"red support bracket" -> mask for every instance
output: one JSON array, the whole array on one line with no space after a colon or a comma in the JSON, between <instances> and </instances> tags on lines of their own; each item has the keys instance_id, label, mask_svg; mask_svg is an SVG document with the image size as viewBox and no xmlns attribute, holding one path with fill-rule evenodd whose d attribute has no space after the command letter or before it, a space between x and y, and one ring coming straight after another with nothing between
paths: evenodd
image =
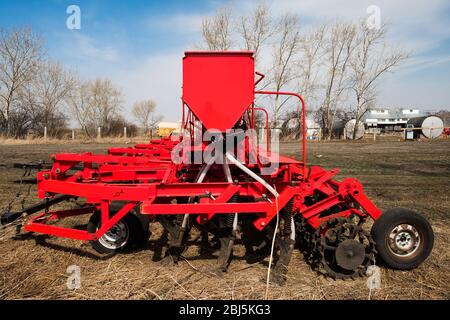
<instances>
[{"instance_id":1,"label":"red support bracket","mask_svg":"<svg viewBox=\"0 0 450 320\"><path fill-rule=\"evenodd\" d=\"M278 199L273 199L270 205L270 210L264 215L254 221L254 226L259 230L263 230L278 213L294 196L297 193L298 189L294 187L287 186L283 191L279 194Z\"/></svg>"},{"instance_id":2,"label":"red support bracket","mask_svg":"<svg viewBox=\"0 0 450 320\"><path fill-rule=\"evenodd\" d=\"M135 202L130 202L126 204L112 217L105 217L104 214L105 216L104 210L109 213L109 207L105 209L105 205L103 201L102 203L102 221L100 229L95 233L94 238L96 240L103 236L108 230L118 222L128 213L139 203Z\"/></svg>"},{"instance_id":3,"label":"red support bracket","mask_svg":"<svg viewBox=\"0 0 450 320\"><path fill-rule=\"evenodd\" d=\"M230 185L224 192L220 194L221 195L215 199L214 202L223 203L227 203L235 193L239 191L240 187L239 185ZM197 218L197 222L201 224L204 224L212 218L215 214L215 212L209 212L211 213L199 215Z\"/></svg>"}]
</instances>

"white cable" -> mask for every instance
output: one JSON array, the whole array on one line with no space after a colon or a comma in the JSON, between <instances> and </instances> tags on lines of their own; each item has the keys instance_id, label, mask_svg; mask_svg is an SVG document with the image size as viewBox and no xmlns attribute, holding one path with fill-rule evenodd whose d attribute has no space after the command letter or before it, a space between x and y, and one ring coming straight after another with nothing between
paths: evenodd
<instances>
[{"instance_id":1,"label":"white cable","mask_svg":"<svg viewBox=\"0 0 450 320\"><path fill-rule=\"evenodd\" d=\"M270 281L271 265L272 265L274 249L276 236L278 231L279 221L278 199L276 195L275 199L276 217L276 223L271 246L271 251L269 261L268 271L267 272L266 285L265 300L269 299L268 298L268 294Z\"/></svg>"},{"instance_id":2,"label":"white cable","mask_svg":"<svg viewBox=\"0 0 450 320\"><path fill-rule=\"evenodd\" d=\"M268 292L270 280L271 266L272 265L274 249L276 236L278 231L279 221L278 199L279 195L275 188L277 186L271 187L266 181L249 169L243 164L237 160L234 156L227 152L226 157L228 160L239 168L257 181L261 183L269 192L273 194L275 198L276 220L276 224L273 236L270 256L268 270L267 275L266 284L265 301L268 297Z\"/></svg>"},{"instance_id":3,"label":"white cable","mask_svg":"<svg viewBox=\"0 0 450 320\"><path fill-rule=\"evenodd\" d=\"M226 158L240 169L259 182L271 193L277 198L279 196L278 192L263 179L245 166L245 165L238 161L234 156L227 152L226 154Z\"/></svg>"},{"instance_id":4,"label":"white cable","mask_svg":"<svg viewBox=\"0 0 450 320\"><path fill-rule=\"evenodd\" d=\"M293 215L291 215L291 233L290 237L295 243L296 238L296 234L294 233L296 232L295 228L295 224Z\"/></svg>"}]
</instances>

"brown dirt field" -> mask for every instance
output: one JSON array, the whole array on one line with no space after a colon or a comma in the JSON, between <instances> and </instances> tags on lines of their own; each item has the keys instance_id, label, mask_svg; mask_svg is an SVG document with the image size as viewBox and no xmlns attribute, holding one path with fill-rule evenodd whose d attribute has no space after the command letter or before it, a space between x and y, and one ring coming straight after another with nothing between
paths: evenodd
<instances>
[{"instance_id":1,"label":"brown dirt field","mask_svg":"<svg viewBox=\"0 0 450 320\"><path fill-rule=\"evenodd\" d=\"M198 256L199 246L193 239L183 261L172 267L165 267L158 264L162 246L161 229L158 224L152 224L153 234L146 247L142 251L106 257L99 256L88 244L72 240L21 233L15 236L15 228L4 229L0 234L0 299L264 299L265 285L262 280L267 272L267 262L249 265L242 259L244 252L243 246L237 245L235 249L235 257L230 266L229 272L220 278L210 276L199 271L215 262L214 257ZM436 238L433 253L423 265L413 271L396 271L382 268L382 288L371 292L371 299L450 299L450 139L434 141L410 142L387 141L367 142L331 142L310 144L308 163L323 166L328 169L337 167L341 168L340 178L355 177L362 181L368 194L382 210L392 207L408 207L423 213L431 220ZM300 252L296 250L289 268L288 281L284 287L271 286L269 294L270 299L369 299L369 291L366 285L366 277L356 280L336 281L318 274L306 264ZM75 144L47 145L32 144L28 145L0 145L0 212L20 193L13 205L17 209L25 196L24 205L33 203L37 187L32 185L28 196L28 186L14 183L24 173L19 169L10 169L14 162L34 162L41 159L49 159L48 154L59 152L102 152L112 145L100 144ZM66 270L69 265L78 265L81 269L81 288L74 291L66 288L67 275ZM296 156L300 155L298 143L286 143L281 146L281 153ZM81 225L87 221L79 218L66 223Z\"/></svg>"}]
</instances>

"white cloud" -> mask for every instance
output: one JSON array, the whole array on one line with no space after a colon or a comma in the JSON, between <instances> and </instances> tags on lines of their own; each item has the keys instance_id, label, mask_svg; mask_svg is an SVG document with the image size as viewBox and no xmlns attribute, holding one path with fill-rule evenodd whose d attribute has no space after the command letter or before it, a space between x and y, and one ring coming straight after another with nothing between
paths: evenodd
<instances>
[{"instance_id":1,"label":"white cloud","mask_svg":"<svg viewBox=\"0 0 450 320\"><path fill-rule=\"evenodd\" d=\"M111 62L118 61L120 58L118 51L114 48L110 46L102 47L95 43L93 39L83 34L79 33L74 33L74 37L75 43L72 47L72 54L80 58L86 58L104 61Z\"/></svg>"},{"instance_id":2,"label":"white cloud","mask_svg":"<svg viewBox=\"0 0 450 320\"><path fill-rule=\"evenodd\" d=\"M450 110L450 107L448 89L450 86L450 79L436 79L433 81L427 78L422 79L406 80L404 78L396 77L387 78L381 85L380 87L382 94L378 100L378 105L388 107L392 106L399 107L417 107L425 111L437 111L441 109L445 109Z\"/></svg>"},{"instance_id":3,"label":"white cloud","mask_svg":"<svg viewBox=\"0 0 450 320\"><path fill-rule=\"evenodd\" d=\"M445 16L445 11L450 9L450 4L448 0L394 0L336 0L332 1L326 0L285 0L277 1L273 0L267 2L272 10L277 16L289 12L299 14L304 23L328 21L341 20L349 20L353 21L368 17L366 10L371 5L376 5L380 8L381 20L389 24L389 35L395 43L399 43L408 50L412 50L417 53L427 50L436 45L441 40L450 37L450 30L448 22L448 16ZM247 11L261 1L249 0L238 3L242 8L235 11Z\"/></svg>"},{"instance_id":4,"label":"white cloud","mask_svg":"<svg viewBox=\"0 0 450 320\"><path fill-rule=\"evenodd\" d=\"M419 57L414 57L409 59L405 64L402 69L403 73L415 72L428 68L437 66L444 65L450 62L450 55L431 55L433 56Z\"/></svg>"},{"instance_id":5,"label":"white cloud","mask_svg":"<svg viewBox=\"0 0 450 320\"><path fill-rule=\"evenodd\" d=\"M156 112L164 116L164 119L168 121L175 121L179 119L181 114L181 93L182 65L183 49L178 49L176 53L151 56L133 67L129 68L124 67L112 76L116 83L121 86L126 97L129 111L133 103L140 100L149 99L153 99L157 104Z\"/></svg>"},{"instance_id":6,"label":"white cloud","mask_svg":"<svg viewBox=\"0 0 450 320\"><path fill-rule=\"evenodd\" d=\"M200 33L201 29L203 14L188 14L178 13L173 15L167 16L153 16L149 18L145 23L147 27L151 30L159 30L172 33L178 35L193 34Z\"/></svg>"}]
</instances>

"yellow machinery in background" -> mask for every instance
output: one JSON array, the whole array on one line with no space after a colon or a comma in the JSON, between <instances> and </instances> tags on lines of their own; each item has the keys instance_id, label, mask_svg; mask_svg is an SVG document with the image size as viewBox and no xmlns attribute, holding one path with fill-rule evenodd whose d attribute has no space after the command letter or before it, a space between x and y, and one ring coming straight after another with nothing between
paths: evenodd
<instances>
[{"instance_id":1,"label":"yellow machinery in background","mask_svg":"<svg viewBox=\"0 0 450 320\"><path fill-rule=\"evenodd\" d=\"M157 131L157 135L161 137L169 137L172 133L181 131L181 122L160 122L158 125Z\"/></svg>"}]
</instances>

